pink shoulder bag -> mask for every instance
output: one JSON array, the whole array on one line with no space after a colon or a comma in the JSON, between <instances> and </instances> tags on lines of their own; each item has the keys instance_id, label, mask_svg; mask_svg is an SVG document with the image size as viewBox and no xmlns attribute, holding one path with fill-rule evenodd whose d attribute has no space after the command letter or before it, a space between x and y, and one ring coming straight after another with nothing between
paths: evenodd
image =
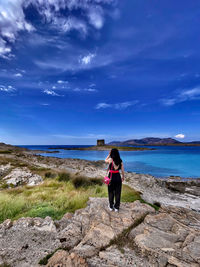
<instances>
[{"instance_id":1,"label":"pink shoulder bag","mask_svg":"<svg viewBox=\"0 0 200 267\"><path fill-rule=\"evenodd\" d=\"M111 173L111 177L110 178L107 176L104 177L103 182L108 185L110 184L112 177L112 171ZM112 170L113 164L113 160L112 163L111 168Z\"/></svg>"}]
</instances>

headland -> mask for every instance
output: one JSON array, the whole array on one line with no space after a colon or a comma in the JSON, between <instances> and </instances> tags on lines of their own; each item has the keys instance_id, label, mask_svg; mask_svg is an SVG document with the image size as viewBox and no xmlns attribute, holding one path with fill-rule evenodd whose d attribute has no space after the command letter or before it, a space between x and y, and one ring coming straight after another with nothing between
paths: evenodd
<instances>
[{"instance_id":1,"label":"headland","mask_svg":"<svg viewBox=\"0 0 200 267\"><path fill-rule=\"evenodd\" d=\"M200 248L199 244L200 232L200 179L189 179L184 182L181 178L173 177L166 179L157 179L153 176L127 172L125 174L125 182L121 191L125 192L119 213L110 212L107 207L107 199L104 194L107 190L106 186L99 183L105 175L106 165L104 161L92 161L76 159L63 159L36 155L31 151L4 146L0 153L0 202L1 217L6 211L6 205L13 204L9 209L8 217L0 224L0 265L14 267L28 266L32 267L41 266L54 267L59 265L71 267L78 266L88 267L103 266L116 266L120 267L129 266L188 266L200 266ZM29 200L27 204L21 207L25 198ZM18 209L22 209L22 214L17 218ZM31 212L26 210L33 204ZM42 205L38 204L42 199ZM84 206L79 204L84 202Z\"/></svg>"}]
</instances>

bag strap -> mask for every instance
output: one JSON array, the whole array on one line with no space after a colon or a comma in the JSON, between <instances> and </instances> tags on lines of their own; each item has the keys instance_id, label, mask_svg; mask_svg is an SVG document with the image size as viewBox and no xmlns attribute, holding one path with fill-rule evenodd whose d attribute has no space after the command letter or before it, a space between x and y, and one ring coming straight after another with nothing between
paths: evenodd
<instances>
[{"instance_id":1,"label":"bag strap","mask_svg":"<svg viewBox=\"0 0 200 267\"><path fill-rule=\"evenodd\" d=\"M112 170L113 164L113 159L112 162L111 169L109 170ZM110 179L112 179L112 173L111 171L111 175Z\"/></svg>"}]
</instances>

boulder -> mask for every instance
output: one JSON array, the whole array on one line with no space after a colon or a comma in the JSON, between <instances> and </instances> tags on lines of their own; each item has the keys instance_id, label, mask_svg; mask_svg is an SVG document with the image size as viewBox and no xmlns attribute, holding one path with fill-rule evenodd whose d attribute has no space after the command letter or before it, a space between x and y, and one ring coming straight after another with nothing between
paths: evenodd
<instances>
[{"instance_id":1,"label":"boulder","mask_svg":"<svg viewBox=\"0 0 200 267\"><path fill-rule=\"evenodd\" d=\"M7 174L7 171L8 173L11 168L11 164L10 163L5 165L0 165L0 179L5 175Z\"/></svg>"},{"instance_id":2,"label":"boulder","mask_svg":"<svg viewBox=\"0 0 200 267\"><path fill-rule=\"evenodd\" d=\"M80 256L75 253L70 253L64 250L59 250L51 257L47 265L45 266L50 267L56 267L60 266L65 267L88 267L88 265L85 258L84 260L84 258Z\"/></svg>"},{"instance_id":3,"label":"boulder","mask_svg":"<svg viewBox=\"0 0 200 267\"><path fill-rule=\"evenodd\" d=\"M142 198L146 201L152 204L156 202L164 206L168 206L171 205L191 209L200 212L199 190L200 186L200 179L194 179L183 181L182 180L178 181L173 179L162 179L156 178L150 175L142 174L130 173L126 173L126 179L125 183L136 190L140 191L142 194Z\"/></svg>"},{"instance_id":4,"label":"boulder","mask_svg":"<svg viewBox=\"0 0 200 267\"><path fill-rule=\"evenodd\" d=\"M16 168L11 171L8 175L3 178L3 179L8 185L12 185L16 187L17 186L21 185L25 185L34 186L42 183L43 181L42 177L40 175L34 174L27 168L25 167L23 168Z\"/></svg>"}]
</instances>

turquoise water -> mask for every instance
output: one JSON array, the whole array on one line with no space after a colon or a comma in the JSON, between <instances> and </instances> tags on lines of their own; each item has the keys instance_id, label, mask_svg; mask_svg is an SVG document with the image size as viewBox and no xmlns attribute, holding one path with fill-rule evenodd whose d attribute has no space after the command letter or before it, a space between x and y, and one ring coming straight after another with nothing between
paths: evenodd
<instances>
[{"instance_id":1,"label":"turquoise water","mask_svg":"<svg viewBox=\"0 0 200 267\"><path fill-rule=\"evenodd\" d=\"M200 147L191 147L161 146L159 147L155 147L154 146L155 150L147 151L124 151L120 152L121 157L124 163L125 169L127 171L133 171L133 172L149 174L159 177L165 177L173 175L178 176L195 178L200 177ZM62 158L76 158L90 160L104 160L108 153L107 151L90 151L68 150L56 149L59 147L72 147L70 146L24 146L30 149L34 149L47 150L51 147L58 147L54 150L56 150L60 153L40 154L46 156L50 156Z\"/></svg>"}]
</instances>

